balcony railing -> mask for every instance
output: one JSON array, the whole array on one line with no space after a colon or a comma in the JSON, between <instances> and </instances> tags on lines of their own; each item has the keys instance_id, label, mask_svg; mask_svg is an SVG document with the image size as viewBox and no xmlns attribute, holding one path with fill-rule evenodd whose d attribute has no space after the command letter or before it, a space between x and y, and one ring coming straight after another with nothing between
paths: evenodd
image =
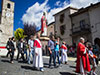
<instances>
[{"instance_id":1,"label":"balcony railing","mask_svg":"<svg viewBox=\"0 0 100 75\"><path fill-rule=\"evenodd\" d=\"M87 24L82 26L72 28L71 30L73 35L75 33L88 31L90 32L90 25Z\"/></svg>"}]
</instances>

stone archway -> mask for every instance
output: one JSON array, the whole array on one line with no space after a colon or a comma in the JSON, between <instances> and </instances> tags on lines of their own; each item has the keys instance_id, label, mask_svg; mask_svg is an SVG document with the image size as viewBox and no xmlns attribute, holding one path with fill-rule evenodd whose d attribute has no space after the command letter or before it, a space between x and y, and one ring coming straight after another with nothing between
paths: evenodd
<instances>
[{"instance_id":1,"label":"stone archway","mask_svg":"<svg viewBox=\"0 0 100 75\"><path fill-rule=\"evenodd\" d=\"M99 39L98 37L94 39L94 42L96 45L97 43L100 48L100 37Z\"/></svg>"},{"instance_id":2,"label":"stone archway","mask_svg":"<svg viewBox=\"0 0 100 75\"><path fill-rule=\"evenodd\" d=\"M0 31L0 37L2 33L2 32L1 28Z\"/></svg>"}]
</instances>

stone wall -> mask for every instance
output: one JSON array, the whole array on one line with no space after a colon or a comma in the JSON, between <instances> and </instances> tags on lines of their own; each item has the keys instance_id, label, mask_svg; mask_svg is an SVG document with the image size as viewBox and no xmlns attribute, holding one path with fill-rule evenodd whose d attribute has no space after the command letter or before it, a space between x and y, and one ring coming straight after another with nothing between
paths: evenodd
<instances>
[{"instance_id":1,"label":"stone wall","mask_svg":"<svg viewBox=\"0 0 100 75\"><path fill-rule=\"evenodd\" d=\"M65 41L68 45L72 45L72 37L70 36L71 34L71 27L72 29L71 23L71 19L69 15L77 11L78 10L68 7L70 8L67 8L64 10L60 12L55 15L55 33L56 35L61 37L62 41ZM59 21L61 20L61 15L64 14L63 19L62 17L63 21L64 22ZM60 32L64 32L64 34L63 34ZM62 28L60 27L65 26Z\"/></svg>"},{"instance_id":2,"label":"stone wall","mask_svg":"<svg viewBox=\"0 0 100 75\"><path fill-rule=\"evenodd\" d=\"M1 26L2 33L0 37L0 42L4 44L5 43L6 45L6 43L8 39L8 38L13 36L13 31L14 17L14 2L13 2L9 0L1 0L3 1L2 4L1 17L0 16L1 20L1 23L0 28ZM8 4L10 4L10 6L8 9ZM7 15L8 14L10 15Z\"/></svg>"},{"instance_id":3,"label":"stone wall","mask_svg":"<svg viewBox=\"0 0 100 75\"><path fill-rule=\"evenodd\" d=\"M96 38L100 38L100 3L99 5L93 8L89 9L90 20L91 26L92 38L92 42L94 45L94 41Z\"/></svg>"}]
</instances>

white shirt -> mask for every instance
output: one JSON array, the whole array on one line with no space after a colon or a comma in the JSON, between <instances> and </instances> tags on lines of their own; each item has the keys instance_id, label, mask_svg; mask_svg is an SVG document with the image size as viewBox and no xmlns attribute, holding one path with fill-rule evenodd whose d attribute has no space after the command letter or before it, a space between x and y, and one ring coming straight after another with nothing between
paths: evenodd
<instances>
[{"instance_id":1,"label":"white shirt","mask_svg":"<svg viewBox=\"0 0 100 75\"><path fill-rule=\"evenodd\" d=\"M23 48L23 43L21 43L21 48Z\"/></svg>"},{"instance_id":2,"label":"white shirt","mask_svg":"<svg viewBox=\"0 0 100 75\"><path fill-rule=\"evenodd\" d=\"M28 42L29 45L32 49L33 47L33 40L30 39Z\"/></svg>"},{"instance_id":3,"label":"white shirt","mask_svg":"<svg viewBox=\"0 0 100 75\"><path fill-rule=\"evenodd\" d=\"M89 53L92 57L93 56L93 52L90 50L89 49Z\"/></svg>"}]
</instances>

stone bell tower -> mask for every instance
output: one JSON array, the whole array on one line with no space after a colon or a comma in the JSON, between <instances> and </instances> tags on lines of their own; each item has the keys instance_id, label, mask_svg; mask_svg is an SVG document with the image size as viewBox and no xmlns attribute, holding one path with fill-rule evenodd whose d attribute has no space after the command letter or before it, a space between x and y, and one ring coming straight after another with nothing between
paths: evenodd
<instances>
[{"instance_id":1,"label":"stone bell tower","mask_svg":"<svg viewBox=\"0 0 100 75\"><path fill-rule=\"evenodd\" d=\"M14 5L15 3L9 0L2 0L2 5L1 14L0 27L1 32L2 30L0 37L0 42L5 44L7 42L8 38L13 36L13 31L14 17Z\"/></svg>"}]
</instances>

